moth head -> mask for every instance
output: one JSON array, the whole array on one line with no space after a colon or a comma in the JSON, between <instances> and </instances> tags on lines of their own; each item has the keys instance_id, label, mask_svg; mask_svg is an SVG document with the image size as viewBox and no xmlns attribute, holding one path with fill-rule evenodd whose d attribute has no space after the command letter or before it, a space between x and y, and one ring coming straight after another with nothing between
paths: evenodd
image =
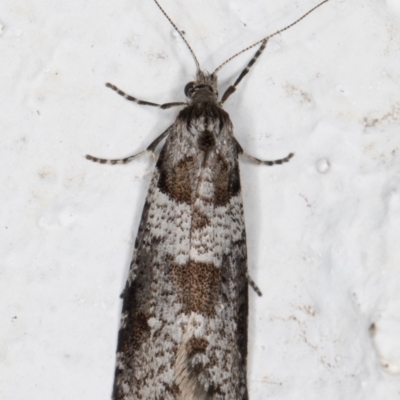
<instances>
[{"instance_id":1,"label":"moth head","mask_svg":"<svg viewBox=\"0 0 400 400\"><path fill-rule=\"evenodd\" d=\"M209 97L210 99L215 101L218 97L217 84L217 78L216 74L211 74L207 72L199 71L198 70L195 80L186 84L184 91L187 98L192 99L196 99L197 97L201 97L203 101L205 97Z\"/></svg>"}]
</instances>

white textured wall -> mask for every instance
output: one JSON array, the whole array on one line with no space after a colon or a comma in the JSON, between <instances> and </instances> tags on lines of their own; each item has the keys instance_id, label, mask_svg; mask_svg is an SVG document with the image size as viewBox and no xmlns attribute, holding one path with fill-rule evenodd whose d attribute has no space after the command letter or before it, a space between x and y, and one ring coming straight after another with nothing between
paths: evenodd
<instances>
[{"instance_id":1,"label":"white textured wall","mask_svg":"<svg viewBox=\"0 0 400 400\"><path fill-rule=\"evenodd\" d=\"M292 151L297 154L288 165L269 168L242 163L242 181L248 236L250 273L264 293L261 299L251 292L249 356L249 387L251 400L394 400L400 398L400 131L400 4L398 0L332 0L295 27L270 41L265 53L225 106L233 121L238 139L248 152L263 159L279 158ZM107 80L140 98L161 102L184 100L183 88L196 72L190 54L151 0L3 0L0 13L1 132L0 137L1 180L0 267L0 398L6 400L109 400L112 382L121 293L154 161L147 156L125 166L104 166L84 160L85 153L111 158L124 157L143 149L174 120L177 110L162 111L129 103L104 86ZM234 52L291 22L318 2L313 0L258 1L162 0L162 4L189 39L204 69L212 70ZM229 85L252 56L253 50L220 71L221 90Z\"/></svg>"}]
</instances>

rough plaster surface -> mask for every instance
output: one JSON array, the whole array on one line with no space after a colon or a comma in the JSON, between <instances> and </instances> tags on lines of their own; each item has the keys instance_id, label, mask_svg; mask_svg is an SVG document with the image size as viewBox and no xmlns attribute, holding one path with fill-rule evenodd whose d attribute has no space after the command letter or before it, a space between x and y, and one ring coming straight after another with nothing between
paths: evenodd
<instances>
[{"instance_id":1,"label":"rough plaster surface","mask_svg":"<svg viewBox=\"0 0 400 400\"><path fill-rule=\"evenodd\" d=\"M279 158L292 151L297 154L288 165L269 168L242 163L242 176L248 238L250 273L265 294L260 299L252 292L249 327L249 384L251 400L400 400L400 155L400 4L398 0L332 0L295 27L271 40L265 53L225 106L232 118L238 140L249 153L261 158ZM102 166L83 159L86 153L109 158L123 157L141 150L172 122L177 110L162 111L131 104L104 86L108 80L139 98L160 102L184 100L183 88L196 72L190 54L151 0L56 0L3 0L0 15L1 128L0 143L1 170L0 281L0 398L7 400L106 400L110 398L120 306L119 294L123 288L144 199L155 161L146 156L125 166ZM185 34L204 68L212 70L229 56L271 32L285 26L317 3L311 0L283 1L162 1L163 5ZM221 91L231 83L253 54L251 50L220 71Z\"/></svg>"}]
</instances>

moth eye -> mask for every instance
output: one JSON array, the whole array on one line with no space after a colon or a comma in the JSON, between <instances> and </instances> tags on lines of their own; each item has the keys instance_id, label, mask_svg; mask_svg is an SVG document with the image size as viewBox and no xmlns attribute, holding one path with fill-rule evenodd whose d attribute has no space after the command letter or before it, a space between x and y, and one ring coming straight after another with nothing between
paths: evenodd
<instances>
[{"instance_id":1,"label":"moth eye","mask_svg":"<svg viewBox=\"0 0 400 400\"><path fill-rule=\"evenodd\" d=\"M192 92L194 86L194 82L191 82L187 83L184 89L184 94L185 92L186 97L191 97L189 96L193 93Z\"/></svg>"}]
</instances>

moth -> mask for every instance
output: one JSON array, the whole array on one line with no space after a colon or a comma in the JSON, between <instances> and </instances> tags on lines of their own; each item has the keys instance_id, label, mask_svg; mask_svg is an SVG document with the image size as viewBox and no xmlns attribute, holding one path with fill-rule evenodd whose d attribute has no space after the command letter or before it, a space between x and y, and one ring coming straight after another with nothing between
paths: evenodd
<instances>
[{"instance_id":1,"label":"moth","mask_svg":"<svg viewBox=\"0 0 400 400\"><path fill-rule=\"evenodd\" d=\"M259 291L248 275L245 225L239 171L239 156L245 156L258 164L271 165L286 163L293 157L293 152L284 158L272 161L262 161L245 153L233 133L232 123L223 105L264 50L270 38L290 28L327 1L323 1L290 25L266 37L232 56L211 73L202 70L194 52L182 33L156 0L153 0L180 36L193 56L197 69L195 80L186 85L184 91L188 101L159 104L140 100L125 93L110 83L105 84L127 99L138 104L161 108L182 107L175 121L142 152L123 159L109 160L86 155L87 160L108 164L125 164L145 153L153 153L158 145L165 139L158 159L144 207L126 285L121 297L123 301L122 314L118 341L113 400L243 400L248 399L246 371L248 307L248 285ZM233 58L258 45L258 50L233 84L218 99L217 72Z\"/></svg>"}]
</instances>

